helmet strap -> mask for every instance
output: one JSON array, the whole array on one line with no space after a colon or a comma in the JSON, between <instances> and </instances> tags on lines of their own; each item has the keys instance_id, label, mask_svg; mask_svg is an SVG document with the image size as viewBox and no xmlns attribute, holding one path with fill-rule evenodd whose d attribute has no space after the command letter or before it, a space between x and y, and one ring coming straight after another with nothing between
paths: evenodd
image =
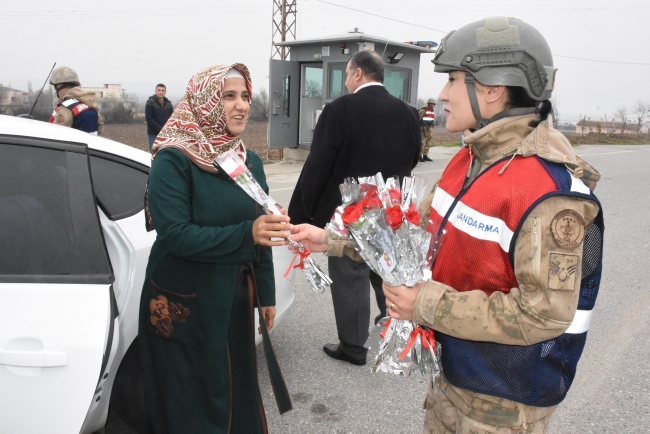
<instances>
[{"instance_id":1,"label":"helmet strap","mask_svg":"<svg viewBox=\"0 0 650 434\"><path fill-rule=\"evenodd\" d=\"M469 72L465 71L465 81L467 88L473 113L477 123L476 131L496 121L507 117L534 114L532 113L538 114L542 106L542 102L536 107L526 107L509 109L501 112L488 119L482 117L475 88L475 79Z\"/></svg>"},{"instance_id":2,"label":"helmet strap","mask_svg":"<svg viewBox=\"0 0 650 434\"><path fill-rule=\"evenodd\" d=\"M490 123L490 120L482 117L478 100L475 88L475 79L473 75L465 70L465 81L467 88L472 110L477 123L476 131L484 127Z\"/></svg>"}]
</instances>

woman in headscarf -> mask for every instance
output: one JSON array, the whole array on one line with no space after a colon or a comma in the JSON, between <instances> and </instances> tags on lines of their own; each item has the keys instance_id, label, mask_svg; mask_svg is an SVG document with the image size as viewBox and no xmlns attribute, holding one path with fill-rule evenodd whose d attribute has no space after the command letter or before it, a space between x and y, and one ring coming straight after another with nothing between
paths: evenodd
<instances>
[{"instance_id":1,"label":"woman in headscarf","mask_svg":"<svg viewBox=\"0 0 650 434\"><path fill-rule=\"evenodd\" d=\"M255 352L253 306L259 304L268 329L272 327L275 315L275 293L271 246L282 245L283 241L271 241L270 237L286 237L287 216L269 216L233 182L219 173L213 165L214 158L227 150L235 149L264 189L268 191L261 159L254 153L246 149L239 135L244 131L249 115L252 90L249 70L242 64L212 66L200 71L190 80L183 98L155 141L147 197L147 225L156 229L157 237L151 251L140 304L139 339L146 409L150 425L155 433L266 433L266 421L259 390Z\"/></svg>"}]
</instances>

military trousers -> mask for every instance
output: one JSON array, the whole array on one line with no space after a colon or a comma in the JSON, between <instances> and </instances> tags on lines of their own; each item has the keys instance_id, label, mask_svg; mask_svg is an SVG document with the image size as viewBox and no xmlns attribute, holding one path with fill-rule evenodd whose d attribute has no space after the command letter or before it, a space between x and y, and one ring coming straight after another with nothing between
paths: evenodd
<instances>
[{"instance_id":1,"label":"military trousers","mask_svg":"<svg viewBox=\"0 0 650 434\"><path fill-rule=\"evenodd\" d=\"M433 383L429 381L429 388L424 405L426 410L424 426L424 434L545 434L556 406L548 407L539 407L529 406L506 399L473 392L453 386L447 382L443 375L439 375Z\"/></svg>"},{"instance_id":2,"label":"military trousers","mask_svg":"<svg viewBox=\"0 0 650 434\"><path fill-rule=\"evenodd\" d=\"M427 156L430 148L433 146L433 126L431 127L423 127L421 130L422 146L422 150L421 154L424 156Z\"/></svg>"}]
</instances>

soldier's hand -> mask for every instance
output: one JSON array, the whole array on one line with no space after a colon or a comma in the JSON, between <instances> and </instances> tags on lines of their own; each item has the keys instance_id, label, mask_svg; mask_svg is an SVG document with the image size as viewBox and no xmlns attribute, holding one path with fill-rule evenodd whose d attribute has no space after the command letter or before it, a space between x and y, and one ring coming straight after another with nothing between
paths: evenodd
<instances>
[{"instance_id":1,"label":"soldier's hand","mask_svg":"<svg viewBox=\"0 0 650 434\"><path fill-rule=\"evenodd\" d=\"M390 286L384 281L382 285L383 291L386 298L387 313L392 318L406 320L413 320L414 303L420 291L426 283L426 281L421 281L412 287L402 286Z\"/></svg>"},{"instance_id":2,"label":"soldier's hand","mask_svg":"<svg viewBox=\"0 0 650 434\"><path fill-rule=\"evenodd\" d=\"M313 252L327 252L327 234L325 230L309 224L291 225L291 235L289 238L304 245L308 249Z\"/></svg>"}]
</instances>

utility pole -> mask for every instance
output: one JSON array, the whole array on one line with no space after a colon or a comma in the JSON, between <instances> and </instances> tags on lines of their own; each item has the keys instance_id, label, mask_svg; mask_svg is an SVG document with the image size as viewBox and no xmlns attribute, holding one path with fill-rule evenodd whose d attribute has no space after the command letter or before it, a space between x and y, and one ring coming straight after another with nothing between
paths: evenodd
<instances>
[{"instance_id":1,"label":"utility pole","mask_svg":"<svg viewBox=\"0 0 650 434\"><path fill-rule=\"evenodd\" d=\"M296 0L273 0L273 12L272 35L272 48L271 59L287 60L290 51L289 47L276 47L275 43L280 42L284 42L288 39L296 39Z\"/></svg>"}]
</instances>

